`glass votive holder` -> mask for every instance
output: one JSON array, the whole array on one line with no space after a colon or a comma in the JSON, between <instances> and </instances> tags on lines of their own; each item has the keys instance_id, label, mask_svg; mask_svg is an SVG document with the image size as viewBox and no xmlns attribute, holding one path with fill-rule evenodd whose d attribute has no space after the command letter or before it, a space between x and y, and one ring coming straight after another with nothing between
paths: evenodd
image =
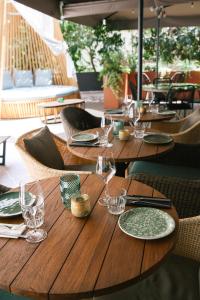
<instances>
[{"instance_id":1,"label":"glass votive holder","mask_svg":"<svg viewBox=\"0 0 200 300\"><path fill-rule=\"evenodd\" d=\"M67 209L71 209L71 200L72 196L76 194L80 194L80 176L75 174L68 174L61 177L60 178L60 184L61 198L64 205Z\"/></svg>"},{"instance_id":2,"label":"glass votive holder","mask_svg":"<svg viewBox=\"0 0 200 300\"><path fill-rule=\"evenodd\" d=\"M119 139L122 140L128 140L130 135L129 130L127 129L122 129L124 130L119 130Z\"/></svg>"},{"instance_id":3,"label":"glass votive holder","mask_svg":"<svg viewBox=\"0 0 200 300\"><path fill-rule=\"evenodd\" d=\"M113 135L118 135L120 130L124 129L124 121L118 120L119 121L114 121L113 128Z\"/></svg>"},{"instance_id":4,"label":"glass votive holder","mask_svg":"<svg viewBox=\"0 0 200 300\"><path fill-rule=\"evenodd\" d=\"M88 195L86 194L79 194L81 195L76 195L72 196L71 201L71 213L76 217L81 217L79 218L85 217L89 215L91 211L90 200Z\"/></svg>"}]
</instances>

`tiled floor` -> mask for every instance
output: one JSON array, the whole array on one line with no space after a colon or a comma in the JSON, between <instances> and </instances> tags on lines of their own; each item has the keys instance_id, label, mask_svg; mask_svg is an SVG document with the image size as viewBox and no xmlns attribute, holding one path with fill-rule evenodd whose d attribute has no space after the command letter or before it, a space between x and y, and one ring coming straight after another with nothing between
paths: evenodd
<instances>
[{"instance_id":1,"label":"tiled floor","mask_svg":"<svg viewBox=\"0 0 200 300\"><path fill-rule=\"evenodd\" d=\"M30 119L6 120L0 120L0 135L9 135L10 139L7 141L6 158L6 162L5 166L0 166L0 184L11 186L11 187L18 186L20 181L29 179L28 173L24 164L18 152L15 147L15 141L17 137L28 131L44 126L44 125L39 118L28 118ZM103 96L101 92L86 92L81 94L81 98L85 99L86 103L86 109L91 113L98 116L102 115L103 107L103 102L102 100ZM54 133L64 138L64 133L63 128L61 123L56 124L49 124L49 129Z\"/></svg>"}]
</instances>

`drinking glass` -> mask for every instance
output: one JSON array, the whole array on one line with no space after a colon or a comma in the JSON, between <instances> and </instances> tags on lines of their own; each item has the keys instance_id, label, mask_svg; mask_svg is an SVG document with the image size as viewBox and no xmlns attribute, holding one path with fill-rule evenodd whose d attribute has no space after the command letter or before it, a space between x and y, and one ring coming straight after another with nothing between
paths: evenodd
<instances>
[{"instance_id":1,"label":"drinking glass","mask_svg":"<svg viewBox=\"0 0 200 300\"><path fill-rule=\"evenodd\" d=\"M39 227L43 226L44 220L44 198L42 189L40 184L38 180L33 183L21 183L20 186L20 195L19 199L22 212L22 215L24 219L25 223L29 229L33 229L34 230L29 230L26 235L26 240L29 242L33 243L37 243L43 240L47 237L47 232Z\"/></svg>"},{"instance_id":2,"label":"drinking glass","mask_svg":"<svg viewBox=\"0 0 200 300\"><path fill-rule=\"evenodd\" d=\"M130 135L134 135L135 126L138 122L139 124L140 117L141 119L141 114L139 109L134 106L132 108L132 115L130 117L129 123L133 130L130 134Z\"/></svg>"},{"instance_id":3,"label":"drinking glass","mask_svg":"<svg viewBox=\"0 0 200 300\"><path fill-rule=\"evenodd\" d=\"M96 174L101 177L105 184L105 193L104 197L100 198L98 202L99 202L100 205L106 206L107 204L107 195L109 194L108 189L108 184L109 182L115 174L116 172L116 168L115 163L113 158L107 158L102 156L98 156L97 160L96 169Z\"/></svg>"},{"instance_id":4,"label":"drinking glass","mask_svg":"<svg viewBox=\"0 0 200 300\"><path fill-rule=\"evenodd\" d=\"M100 144L103 146L108 147L108 148L113 146L113 144L111 143L109 143L109 135L112 129L114 124L112 119L110 116L109 120L109 124L107 126L106 124L104 115L101 119L101 127L103 132L103 136L100 137Z\"/></svg>"},{"instance_id":5,"label":"drinking glass","mask_svg":"<svg viewBox=\"0 0 200 300\"><path fill-rule=\"evenodd\" d=\"M123 188L119 190L117 189L108 195L107 206L108 212L111 214L118 215L124 212L126 203L126 198L125 198L127 191Z\"/></svg>"}]
</instances>

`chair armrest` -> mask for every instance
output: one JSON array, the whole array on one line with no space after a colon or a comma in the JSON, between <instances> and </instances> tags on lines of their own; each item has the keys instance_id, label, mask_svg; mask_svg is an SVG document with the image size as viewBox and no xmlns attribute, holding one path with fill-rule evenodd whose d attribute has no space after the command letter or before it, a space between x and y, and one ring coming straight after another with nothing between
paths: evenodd
<instances>
[{"instance_id":1,"label":"chair armrest","mask_svg":"<svg viewBox=\"0 0 200 300\"><path fill-rule=\"evenodd\" d=\"M171 134L172 137L174 141L178 143L193 144L200 143L200 121L199 121L192 126L186 130L179 133L173 134Z\"/></svg>"},{"instance_id":2,"label":"chair armrest","mask_svg":"<svg viewBox=\"0 0 200 300\"><path fill-rule=\"evenodd\" d=\"M162 132L171 134L179 132L180 128L181 128L182 122L181 120L177 121L171 122L166 121L158 122L152 122L151 127L152 130L158 130Z\"/></svg>"},{"instance_id":3,"label":"chair armrest","mask_svg":"<svg viewBox=\"0 0 200 300\"><path fill-rule=\"evenodd\" d=\"M200 261L200 242L199 244L200 236L200 216L190 218L180 219L179 224L177 239L177 242L174 251L174 253L179 255L184 256Z\"/></svg>"}]
</instances>

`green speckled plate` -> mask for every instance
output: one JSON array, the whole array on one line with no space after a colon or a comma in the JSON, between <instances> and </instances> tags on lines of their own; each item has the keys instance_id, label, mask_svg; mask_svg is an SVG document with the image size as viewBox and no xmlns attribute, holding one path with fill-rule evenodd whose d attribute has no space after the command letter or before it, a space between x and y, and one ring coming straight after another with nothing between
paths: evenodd
<instances>
[{"instance_id":1,"label":"green speckled plate","mask_svg":"<svg viewBox=\"0 0 200 300\"><path fill-rule=\"evenodd\" d=\"M149 134L145 135L143 139L146 143L155 144L167 144L173 141L173 140L170 136L163 134Z\"/></svg>"},{"instance_id":2,"label":"green speckled plate","mask_svg":"<svg viewBox=\"0 0 200 300\"><path fill-rule=\"evenodd\" d=\"M19 192L11 192L7 193L0 195L0 217L9 217L16 216L21 214L21 208L19 202Z\"/></svg>"},{"instance_id":3,"label":"green speckled plate","mask_svg":"<svg viewBox=\"0 0 200 300\"><path fill-rule=\"evenodd\" d=\"M74 134L71 138L72 138L72 140L79 142L87 142L92 141L96 139L97 139L97 135L96 134L84 133L76 133L78 134Z\"/></svg>"},{"instance_id":4,"label":"green speckled plate","mask_svg":"<svg viewBox=\"0 0 200 300\"><path fill-rule=\"evenodd\" d=\"M176 114L176 111L173 111L168 110L164 111L158 112L159 115L172 115Z\"/></svg>"},{"instance_id":5,"label":"green speckled plate","mask_svg":"<svg viewBox=\"0 0 200 300\"><path fill-rule=\"evenodd\" d=\"M175 222L173 218L167 213L161 210L155 208L143 207L139 207L127 211L122 214L118 220L118 224L121 230L126 233L126 234L136 238L150 240L162 238L168 235L174 231L175 227Z\"/></svg>"}]
</instances>

